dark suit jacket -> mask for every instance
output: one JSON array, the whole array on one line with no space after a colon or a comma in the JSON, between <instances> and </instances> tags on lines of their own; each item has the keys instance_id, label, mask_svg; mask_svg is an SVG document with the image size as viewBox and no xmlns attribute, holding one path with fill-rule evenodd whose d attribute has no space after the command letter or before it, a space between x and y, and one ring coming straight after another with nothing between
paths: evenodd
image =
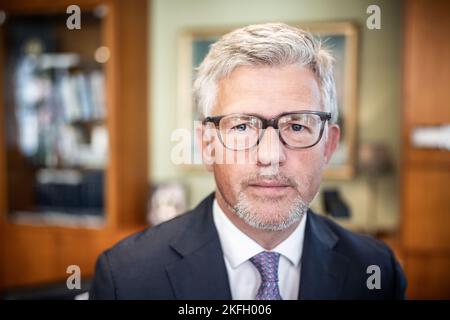
<instances>
[{"instance_id":1,"label":"dark suit jacket","mask_svg":"<svg viewBox=\"0 0 450 320\"><path fill-rule=\"evenodd\" d=\"M220 242L212 217L212 205L215 195L211 194L193 210L172 220L148 229L127 238L102 254L98 259L90 294L90 299L231 299L229 283ZM390 249L382 243L372 238L349 232L328 219L317 215L309 210L305 233L303 254L301 262L301 276L299 299L399 299L404 298L406 282L402 272ZM366 283L371 273L366 273L369 265L376 265L380 267L381 288L369 290Z\"/></svg>"}]
</instances>

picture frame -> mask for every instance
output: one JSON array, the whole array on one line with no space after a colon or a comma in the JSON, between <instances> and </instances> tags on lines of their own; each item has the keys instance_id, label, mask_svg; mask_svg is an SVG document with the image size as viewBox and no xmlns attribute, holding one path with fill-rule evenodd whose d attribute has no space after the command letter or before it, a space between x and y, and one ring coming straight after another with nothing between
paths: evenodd
<instances>
[{"instance_id":1,"label":"picture frame","mask_svg":"<svg viewBox=\"0 0 450 320\"><path fill-rule=\"evenodd\" d=\"M356 170L357 141L356 137L357 119L357 85L358 63L358 26L352 22L338 22L287 23L311 32L315 36L320 38L335 59L334 70L339 116L338 123L341 129L341 137L339 145L324 173L325 179L350 179L354 177ZM195 138L193 125L195 120L199 120L197 108L194 104L192 93L192 86L195 69L207 54L210 45L216 41L223 35L236 28L229 27L217 28L205 28L192 28L183 30L179 39L178 84L178 127L189 130L192 134L192 142L191 149L194 165L184 165L189 170L197 170L206 171L201 164L201 157Z\"/></svg>"},{"instance_id":2,"label":"picture frame","mask_svg":"<svg viewBox=\"0 0 450 320\"><path fill-rule=\"evenodd\" d=\"M188 208L188 194L186 186L180 182L168 181L152 184L149 189L147 202L146 217L147 223L152 226L160 224L184 213Z\"/></svg>"},{"instance_id":3,"label":"picture frame","mask_svg":"<svg viewBox=\"0 0 450 320\"><path fill-rule=\"evenodd\" d=\"M191 160L189 164L182 164L182 168L188 171L207 172L202 162L200 151L195 134L194 122L200 118L197 106L194 104L193 93L193 88L192 88L195 70L200 64L208 52L209 46L215 42L223 35L234 29L232 27L228 28L207 27L209 28L192 28L184 29L179 36L178 45L179 52L178 57L178 88L177 103L178 107L177 114L177 129L189 130L191 136L190 155L188 158Z\"/></svg>"}]
</instances>

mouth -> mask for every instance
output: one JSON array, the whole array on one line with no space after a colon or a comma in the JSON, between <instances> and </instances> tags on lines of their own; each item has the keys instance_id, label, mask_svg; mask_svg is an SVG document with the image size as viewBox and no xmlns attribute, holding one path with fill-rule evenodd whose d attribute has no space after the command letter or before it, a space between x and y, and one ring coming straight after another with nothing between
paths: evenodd
<instances>
[{"instance_id":1,"label":"mouth","mask_svg":"<svg viewBox=\"0 0 450 320\"><path fill-rule=\"evenodd\" d=\"M254 182L249 184L249 186L253 187L268 188L281 188L290 187L290 185L282 182L274 181L257 181L259 182Z\"/></svg>"},{"instance_id":2,"label":"mouth","mask_svg":"<svg viewBox=\"0 0 450 320\"><path fill-rule=\"evenodd\" d=\"M248 186L251 190L258 194L260 194L266 196L278 196L284 193L292 186L284 182L276 181L271 180L273 181L260 181L249 183Z\"/></svg>"}]
</instances>

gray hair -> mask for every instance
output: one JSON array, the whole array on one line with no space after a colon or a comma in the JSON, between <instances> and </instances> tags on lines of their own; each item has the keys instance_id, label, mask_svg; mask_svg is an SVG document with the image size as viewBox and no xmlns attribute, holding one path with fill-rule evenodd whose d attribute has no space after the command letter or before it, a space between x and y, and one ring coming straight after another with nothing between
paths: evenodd
<instances>
[{"instance_id":1,"label":"gray hair","mask_svg":"<svg viewBox=\"0 0 450 320\"><path fill-rule=\"evenodd\" d=\"M306 31L281 23L269 23L265 24L253 25L235 30L221 37L219 41L212 45L208 54L198 68L193 87L195 102L199 109L200 116L206 117L210 115L216 103L218 86L218 82L232 73L234 69L240 66L283 66L293 64L307 66L314 72L319 85L323 109L332 114L331 123L336 123L338 115L335 84L333 76L333 59L329 52L323 47L322 43Z\"/></svg>"}]
</instances>

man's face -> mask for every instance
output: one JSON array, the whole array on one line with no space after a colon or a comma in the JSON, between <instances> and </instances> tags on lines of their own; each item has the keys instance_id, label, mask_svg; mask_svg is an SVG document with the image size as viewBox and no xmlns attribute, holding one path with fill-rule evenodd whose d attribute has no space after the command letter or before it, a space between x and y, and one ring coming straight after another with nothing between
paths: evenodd
<instances>
[{"instance_id":1,"label":"man's face","mask_svg":"<svg viewBox=\"0 0 450 320\"><path fill-rule=\"evenodd\" d=\"M223 164L215 162L207 167L214 174L219 194L218 201L230 208L248 224L259 229L282 230L300 219L301 215L317 193L324 168L335 149L339 138L339 128L335 125L327 125L319 143L310 148L297 150L288 148L280 142L277 131L271 127L267 128L258 146L249 150L232 152L250 159L245 163ZM241 113L254 114L269 119L283 113L303 110L322 111L319 87L312 71L307 68L295 65L280 67L237 67L229 77L222 80L219 84L217 104L213 112L213 116ZM224 148L216 136L212 143L216 155L230 151Z\"/></svg>"}]
</instances>

